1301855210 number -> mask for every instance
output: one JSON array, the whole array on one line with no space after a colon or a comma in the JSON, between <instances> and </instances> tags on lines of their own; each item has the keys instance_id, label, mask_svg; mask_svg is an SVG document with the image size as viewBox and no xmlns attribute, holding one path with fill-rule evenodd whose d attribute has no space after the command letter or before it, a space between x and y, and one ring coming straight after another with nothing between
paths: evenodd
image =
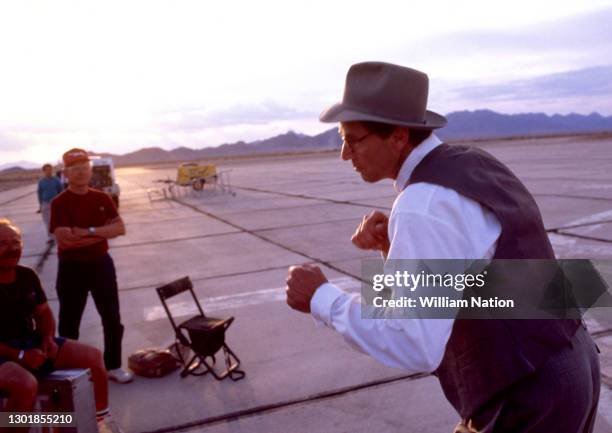
<instances>
[{"instance_id":1,"label":"1301855210 number","mask_svg":"<svg viewBox=\"0 0 612 433\"><path fill-rule=\"evenodd\" d=\"M19 427L42 426L74 426L74 414L69 412L55 413L25 412L18 413L4 412L0 414L0 427Z\"/></svg>"}]
</instances>

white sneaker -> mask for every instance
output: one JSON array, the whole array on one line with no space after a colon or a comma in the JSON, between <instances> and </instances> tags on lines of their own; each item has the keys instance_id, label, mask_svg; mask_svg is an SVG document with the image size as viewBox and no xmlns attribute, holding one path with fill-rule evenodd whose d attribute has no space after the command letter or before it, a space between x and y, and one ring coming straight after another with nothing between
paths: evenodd
<instances>
[{"instance_id":1,"label":"white sneaker","mask_svg":"<svg viewBox=\"0 0 612 433\"><path fill-rule=\"evenodd\" d=\"M114 381L118 383L128 383L132 381L133 379L133 375L132 373L122 369L123 368L116 368L118 369L109 370L107 371L108 377L109 379Z\"/></svg>"},{"instance_id":2,"label":"white sneaker","mask_svg":"<svg viewBox=\"0 0 612 433\"><path fill-rule=\"evenodd\" d=\"M98 431L100 433L124 433L110 414L105 416L101 420L97 421Z\"/></svg>"}]
</instances>

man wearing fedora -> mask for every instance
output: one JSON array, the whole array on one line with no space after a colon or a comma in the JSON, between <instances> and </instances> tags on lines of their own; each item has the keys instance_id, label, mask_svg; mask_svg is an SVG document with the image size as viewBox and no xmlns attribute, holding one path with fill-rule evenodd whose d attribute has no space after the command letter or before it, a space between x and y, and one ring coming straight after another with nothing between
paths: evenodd
<instances>
[{"instance_id":1,"label":"man wearing fedora","mask_svg":"<svg viewBox=\"0 0 612 433\"><path fill-rule=\"evenodd\" d=\"M525 187L507 167L486 152L465 146L450 146L441 142L433 131L447 124L443 116L427 110L428 78L426 74L406 67L380 62L365 62L351 66L347 74L343 100L324 111L319 118L324 122L339 122L343 140L341 158L351 162L364 181L369 183L392 178L398 195L389 216L377 211L366 215L351 239L357 248L381 251L385 259L555 259L535 201ZM445 395L462 418L454 432L542 432L572 433L592 431L597 410L600 383L598 358L592 338L578 320L531 320L401 319L362 319L360 295L347 293L330 283L316 265L290 267L286 288L288 305L298 311L311 314L317 321L333 328L354 346L386 365L403 369L411 373L431 372L437 376Z\"/></svg>"}]
</instances>

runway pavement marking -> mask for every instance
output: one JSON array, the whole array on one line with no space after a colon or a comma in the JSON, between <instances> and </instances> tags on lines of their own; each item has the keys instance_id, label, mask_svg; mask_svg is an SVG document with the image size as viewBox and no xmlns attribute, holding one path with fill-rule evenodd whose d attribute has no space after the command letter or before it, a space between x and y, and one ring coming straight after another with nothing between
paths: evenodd
<instances>
[{"instance_id":1,"label":"runway pavement marking","mask_svg":"<svg viewBox=\"0 0 612 433\"><path fill-rule=\"evenodd\" d=\"M562 194L546 193L533 193L532 195L535 197L540 197L542 196L549 197L568 198L585 200L606 201L612 201L612 198L608 197L599 197L579 195Z\"/></svg>"},{"instance_id":2,"label":"runway pavement marking","mask_svg":"<svg viewBox=\"0 0 612 433\"><path fill-rule=\"evenodd\" d=\"M283 287L275 287L229 295L198 299L206 313L220 310L240 308L272 302L284 301L286 296ZM174 318L178 317L190 315L198 313L197 308L192 300L184 302L169 303L169 308ZM146 307L143 312L144 321L152 321L162 319L167 317L165 311L162 306L154 306L152 307ZM350 277L340 277L329 281L344 290L352 290L360 288L360 282Z\"/></svg>"},{"instance_id":3,"label":"runway pavement marking","mask_svg":"<svg viewBox=\"0 0 612 433\"><path fill-rule=\"evenodd\" d=\"M571 226L589 223L598 223L605 219L609 219L612 218L612 209L596 213L583 217L573 220L563 226Z\"/></svg>"},{"instance_id":4,"label":"runway pavement marking","mask_svg":"<svg viewBox=\"0 0 612 433\"><path fill-rule=\"evenodd\" d=\"M599 220L594 222L590 222L578 224L570 225L563 225L558 227L547 229L547 232L559 232L577 228L584 228L586 229L599 228L604 225L612 223L612 219L607 219L603 220Z\"/></svg>"},{"instance_id":5,"label":"runway pavement marking","mask_svg":"<svg viewBox=\"0 0 612 433\"><path fill-rule=\"evenodd\" d=\"M605 240L589 238L590 239L585 239L585 237L573 235L569 233L548 233L548 238L554 249L558 253L558 248L564 248L567 250L571 249L574 258L575 257L584 254L600 254L608 257L612 252L612 242ZM596 245L582 245L577 242L581 239L597 242L599 243Z\"/></svg>"}]
</instances>

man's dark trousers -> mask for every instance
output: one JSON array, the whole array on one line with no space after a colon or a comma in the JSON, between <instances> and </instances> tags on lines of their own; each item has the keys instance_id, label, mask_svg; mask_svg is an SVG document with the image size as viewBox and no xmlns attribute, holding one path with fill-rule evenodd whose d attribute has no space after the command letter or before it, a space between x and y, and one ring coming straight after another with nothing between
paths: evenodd
<instances>
[{"instance_id":1,"label":"man's dark trousers","mask_svg":"<svg viewBox=\"0 0 612 433\"><path fill-rule=\"evenodd\" d=\"M121 347L124 328L120 320L119 302L115 268L112 258L108 255L89 261L75 261L60 259L58 267L57 282L56 286L60 305L58 330L60 336L77 340L79 336L79 327L89 291L91 292L95 305L102 320L104 335L104 360L107 371L121 367Z\"/></svg>"},{"instance_id":2,"label":"man's dark trousers","mask_svg":"<svg viewBox=\"0 0 612 433\"><path fill-rule=\"evenodd\" d=\"M467 423L461 423L455 428L455 433L470 433L476 431L480 433L519 433L523 432L536 433L591 433L594 427L600 392L600 366L596 346L585 328L580 327L568 345L557 353L553 355L537 370L531 375L527 376L480 409L472 420L475 425L473 429L468 428ZM590 380L585 381L587 376Z\"/></svg>"}]
</instances>

